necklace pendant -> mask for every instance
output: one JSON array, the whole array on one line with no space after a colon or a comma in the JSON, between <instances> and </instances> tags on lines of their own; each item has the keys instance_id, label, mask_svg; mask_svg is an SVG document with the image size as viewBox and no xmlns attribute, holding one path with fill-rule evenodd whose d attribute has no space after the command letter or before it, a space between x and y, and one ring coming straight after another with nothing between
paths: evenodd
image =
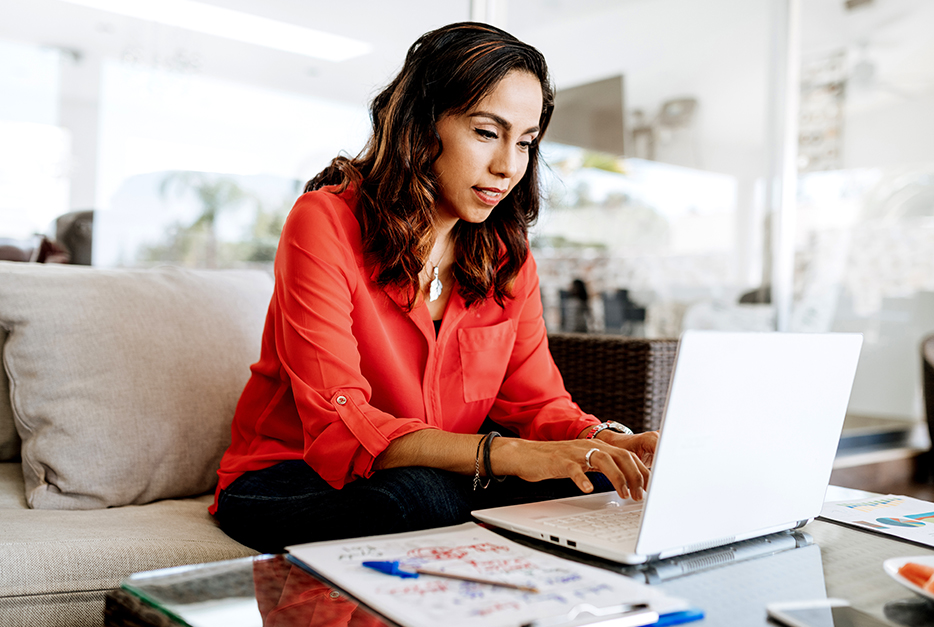
<instances>
[{"instance_id":1,"label":"necklace pendant","mask_svg":"<svg viewBox=\"0 0 934 627\"><path fill-rule=\"evenodd\" d=\"M433 277L430 283L429 290L429 296L428 298L429 302L433 302L440 298L443 288L442 284L439 277L439 268L435 265L433 272Z\"/></svg>"}]
</instances>

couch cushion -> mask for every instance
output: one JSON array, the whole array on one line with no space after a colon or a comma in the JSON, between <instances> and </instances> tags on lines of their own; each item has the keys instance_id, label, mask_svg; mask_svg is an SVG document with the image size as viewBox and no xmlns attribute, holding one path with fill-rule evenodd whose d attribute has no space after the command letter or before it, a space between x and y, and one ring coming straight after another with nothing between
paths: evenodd
<instances>
[{"instance_id":1,"label":"couch cushion","mask_svg":"<svg viewBox=\"0 0 934 627\"><path fill-rule=\"evenodd\" d=\"M2 363L3 350L7 334L6 330L0 325L0 462L18 458L20 453L20 440L13 419L12 407L10 403L10 393L8 381Z\"/></svg>"},{"instance_id":2,"label":"couch cushion","mask_svg":"<svg viewBox=\"0 0 934 627\"><path fill-rule=\"evenodd\" d=\"M272 278L262 271L194 271L171 268L148 270L119 270L7 263L0 265L0 323L8 332L4 353L15 423L22 441L22 459L27 503L34 508L86 509L133 504L204 493L215 485L218 462L230 439L230 425L237 400L249 376L249 365L258 359L262 327L272 288Z\"/></svg>"},{"instance_id":3,"label":"couch cushion","mask_svg":"<svg viewBox=\"0 0 934 627\"><path fill-rule=\"evenodd\" d=\"M0 596L0 625L12 625L52 627L103 627L107 591L93 591L64 594L32 595L9 597Z\"/></svg>"},{"instance_id":4,"label":"couch cushion","mask_svg":"<svg viewBox=\"0 0 934 627\"><path fill-rule=\"evenodd\" d=\"M121 579L131 573L156 568L237 558L255 553L231 539L218 529L205 508L213 501L210 496L161 502L142 506L78 512L28 509L23 493L22 465L8 461L0 466L0 625L92 626L102 624L105 591L117 587Z\"/></svg>"},{"instance_id":5,"label":"couch cushion","mask_svg":"<svg viewBox=\"0 0 934 627\"><path fill-rule=\"evenodd\" d=\"M213 496L207 495L203 497L162 501L145 505L86 511L38 510L30 509L0 511L0 525L3 529L0 546L0 598L27 595L58 594L112 589L119 586L121 579L135 572L186 564L232 559L257 553L231 539L219 529L207 510Z\"/></svg>"}]
</instances>

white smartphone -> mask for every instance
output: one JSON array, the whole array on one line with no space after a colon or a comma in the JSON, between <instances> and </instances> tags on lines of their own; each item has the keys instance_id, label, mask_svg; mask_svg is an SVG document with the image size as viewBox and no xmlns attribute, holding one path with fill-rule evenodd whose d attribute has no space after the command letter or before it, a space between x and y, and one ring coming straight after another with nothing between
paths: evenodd
<instances>
[{"instance_id":1,"label":"white smartphone","mask_svg":"<svg viewBox=\"0 0 934 627\"><path fill-rule=\"evenodd\" d=\"M892 624L851 607L847 601L839 599L819 599L821 600L780 603L776 603L767 605L767 612L769 617L778 622L789 627L892 627Z\"/></svg>"}]
</instances>

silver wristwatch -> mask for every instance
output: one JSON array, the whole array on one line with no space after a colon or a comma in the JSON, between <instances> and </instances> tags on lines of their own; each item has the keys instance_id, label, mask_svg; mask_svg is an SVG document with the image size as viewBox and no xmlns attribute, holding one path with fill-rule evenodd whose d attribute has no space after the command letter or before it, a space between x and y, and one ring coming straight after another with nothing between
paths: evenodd
<instances>
[{"instance_id":1,"label":"silver wristwatch","mask_svg":"<svg viewBox=\"0 0 934 627\"><path fill-rule=\"evenodd\" d=\"M605 421L595 426L592 431L588 434L587 439L593 439L602 431L606 429L622 434L633 435L633 431L625 425L615 421Z\"/></svg>"}]
</instances>

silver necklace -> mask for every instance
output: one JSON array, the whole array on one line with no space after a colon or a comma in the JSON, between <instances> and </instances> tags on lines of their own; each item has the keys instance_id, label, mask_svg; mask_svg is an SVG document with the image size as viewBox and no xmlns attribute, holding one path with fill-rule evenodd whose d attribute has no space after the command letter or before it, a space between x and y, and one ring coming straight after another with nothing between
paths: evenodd
<instances>
[{"instance_id":1,"label":"silver necklace","mask_svg":"<svg viewBox=\"0 0 934 627\"><path fill-rule=\"evenodd\" d=\"M451 244L450 238L437 265L432 263L429 258L429 264L432 264L431 276L428 299L429 302L434 302L441 296L443 289L443 285L439 277L439 271L440 265L444 258Z\"/></svg>"}]
</instances>

